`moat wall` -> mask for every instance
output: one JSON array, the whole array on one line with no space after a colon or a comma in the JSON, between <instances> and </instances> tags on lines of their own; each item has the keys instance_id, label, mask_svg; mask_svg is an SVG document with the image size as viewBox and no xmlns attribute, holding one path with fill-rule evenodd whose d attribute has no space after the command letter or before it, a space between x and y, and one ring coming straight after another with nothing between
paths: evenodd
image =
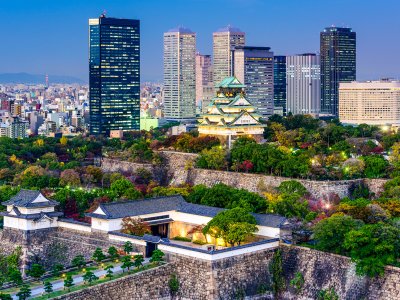
<instances>
[{"instance_id":1,"label":"moat wall","mask_svg":"<svg viewBox=\"0 0 400 300\"><path fill-rule=\"evenodd\" d=\"M163 151L165 152L160 152L164 159L164 168L159 167L155 168L150 164L141 164L104 158L102 162L102 167L105 172L134 172L139 168L145 168L152 171L155 178L163 178L164 182L172 185L191 184L195 185L199 184L203 184L207 186L212 186L217 183L222 183L239 188L243 188L250 191L260 193L263 188L273 187L277 187L283 182L292 179L283 177L246 173L219 171L193 168L194 162L197 157L196 154ZM364 179L333 181L319 181L299 179L295 179L303 184L312 195L318 198L326 196L330 194L336 194L341 198L349 195L350 188L355 184L363 182L368 186L371 192L377 196L383 191L383 186L387 179Z\"/></svg>"}]
</instances>

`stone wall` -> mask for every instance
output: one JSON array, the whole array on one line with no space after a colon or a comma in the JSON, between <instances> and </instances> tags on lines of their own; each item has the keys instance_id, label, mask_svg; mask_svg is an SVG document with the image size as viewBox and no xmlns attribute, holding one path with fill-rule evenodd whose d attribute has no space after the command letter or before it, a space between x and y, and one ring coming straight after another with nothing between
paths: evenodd
<instances>
[{"instance_id":1,"label":"stone wall","mask_svg":"<svg viewBox=\"0 0 400 300\"><path fill-rule=\"evenodd\" d=\"M23 247L24 245L24 233L21 231L5 228L7 229L4 229L0 230L0 253L7 255L13 252L14 249L19 246Z\"/></svg>"},{"instance_id":2,"label":"stone wall","mask_svg":"<svg viewBox=\"0 0 400 300\"><path fill-rule=\"evenodd\" d=\"M283 254L283 267L287 285L289 288L282 298L297 300L316 299L319 291L323 289L334 288L340 299L351 300L358 300L362 299L375 300L391 300L400 299L400 268L388 267L387 266L385 276L381 278L376 278L360 277L355 274L355 265L346 257L323 252L301 247L296 247L282 246ZM295 294L293 290L288 286L290 281L295 275L297 271L304 275L305 282L304 286L299 294Z\"/></svg>"},{"instance_id":3,"label":"stone wall","mask_svg":"<svg viewBox=\"0 0 400 300\"><path fill-rule=\"evenodd\" d=\"M193 168L197 155L195 154L165 151L160 153L165 159L164 169L160 167L151 169L156 178L167 178L168 184L175 185L180 185L188 183L193 185L202 184L208 186L212 186L217 183L222 183L239 188L243 188L253 192L261 192L261 187L277 187L283 182L292 179L283 177L246 173L219 171ZM355 184L363 182L368 186L371 192L377 196L382 192L384 183L388 180L384 179L365 179L332 181L315 181L311 180L295 179L303 184L313 196L319 198L333 193L338 195L342 198L349 195L349 189ZM139 168L144 167L150 170L150 165L146 165L116 160L103 159L102 166L103 170L108 172L129 171L133 172Z\"/></svg>"}]
</instances>

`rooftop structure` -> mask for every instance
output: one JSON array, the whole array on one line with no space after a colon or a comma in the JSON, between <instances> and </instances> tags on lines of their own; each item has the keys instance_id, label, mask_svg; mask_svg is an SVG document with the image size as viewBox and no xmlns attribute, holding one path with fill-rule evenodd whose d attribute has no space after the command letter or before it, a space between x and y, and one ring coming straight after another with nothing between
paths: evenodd
<instances>
[{"instance_id":1,"label":"rooftop structure","mask_svg":"<svg viewBox=\"0 0 400 300\"><path fill-rule=\"evenodd\" d=\"M218 137L230 147L233 140L240 136L246 135L255 138L258 142L262 139L265 125L260 122L261 115L258 114L256 107L249 102L246 98L244 90L245 86L235 77L227 77L217 86L218 90L216 95L209 106L207 112L201 116L199 127L199 135L212 135Z\"/></svg>"}]
</instances>

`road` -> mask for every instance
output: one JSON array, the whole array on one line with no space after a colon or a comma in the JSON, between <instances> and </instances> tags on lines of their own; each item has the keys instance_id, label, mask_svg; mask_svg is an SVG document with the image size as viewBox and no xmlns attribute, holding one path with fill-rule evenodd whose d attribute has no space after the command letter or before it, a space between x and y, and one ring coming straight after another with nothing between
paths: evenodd
<instances>
[{"instance_id":1,"label":"road","mask_svg":"<svg viewBox=\"0 0 400 300\"><path fill-rule=\"evenodd\" d=\"M31 297L29 298L34 298L45 294L44 287L45 286L41 285L35 287L31 289ZM53 291L56 291L64 289L64 279L59 279L61 280L56 280L52 282L53 286ZM80 285L84 283L83 275L76 275L72 277L73 279L74 285ZM93 272L96 276L100 278L106 274L106 270L105 270L100 269ZM114 274L118 274L122 272L123 271L120 264L116 266L114 266L113 271ZM149 258L145 258L144 265L148 263L149 263ZM18 299L15 292L12 296L13 299Z\"/></svg>"}]
</instances>

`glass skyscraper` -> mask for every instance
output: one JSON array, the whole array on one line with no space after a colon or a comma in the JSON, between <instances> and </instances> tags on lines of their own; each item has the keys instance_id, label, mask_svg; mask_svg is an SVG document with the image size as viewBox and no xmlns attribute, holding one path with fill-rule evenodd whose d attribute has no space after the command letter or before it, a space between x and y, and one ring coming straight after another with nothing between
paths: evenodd
<instances>
[{"instance_id":1,"label":"glass skyscraper","mask_svg":"<svg viewBox=\"0 0 400 300\"><path fill-rule=\"evenodd\" d=\"M111 130L122 130L127 131L140 129L140 20L108 18L103 14L97 19L89 19L89 86L90 92L89 96L90 112L90 133L96 135L103 134L108 136Z\"/></svg>"},{"instance_id":2,"label":"glass skyscraper","mask_svg":"<svg viewBox=\"0 0 400 300\"><path fill-rule=\"evenodd\" d=\"M274 56L274 113L281 115L286 115L287 88L286 71L286 56Z\"/></svg>"},{"instance_id":3,"label":"glass skyscraper","mask_svg":"<svg viewBox=\"0 0 400 300\"><path fill-rule=\"evenodd\" d=\"M320 33L321 76L321 109L322 113L338 116L339 82L350 82L356 80L356 33L349 28L329 27Z\"/></svg>"}]
</instances>

